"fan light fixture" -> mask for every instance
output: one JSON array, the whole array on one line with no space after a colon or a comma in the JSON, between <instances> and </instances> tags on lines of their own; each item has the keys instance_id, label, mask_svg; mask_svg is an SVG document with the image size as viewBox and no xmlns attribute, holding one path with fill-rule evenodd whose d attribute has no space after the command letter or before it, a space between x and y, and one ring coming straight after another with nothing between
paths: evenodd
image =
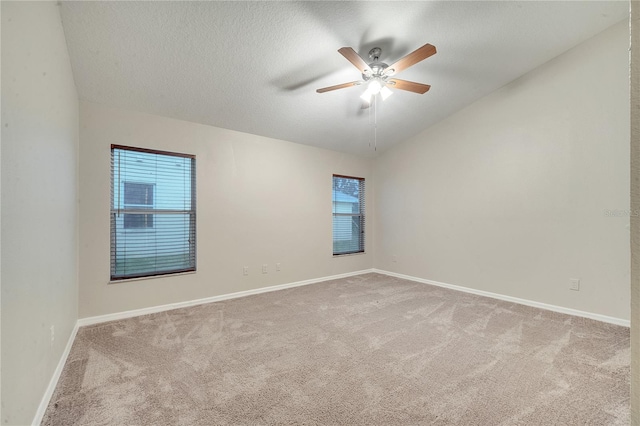
<instances>
[{"instance_id":1,"label":"fan light fixture","mask_svg":"<svg viewBox=\"0 0 640 426\"><path fill-rule=\"evenodd\" d=\"M387 87L385 83L378 78L374 77L368 82L368 86L364 93L360 96L366 103L371 103L372 98L378 94L380 94L383 100L387 99L393 92Z\"/></svg>"},{"instance_id":2,"label":"fan light fixture","mask_svg":"<svg viewBox=\"0 0 640 426\"><path fill-rule=\"evenodd\" d=\"M385 86L381 88L380 93L381 96L383 100L385 100L394 93L386 86Z\"/></svg>"},{"instance_id":3,"label":"fan light fixture","mask_svg":"<svg viewBox=\"0 0 640 426\"><path fill-rule=\"evenodd\" d=\"M372 80L371 80L368 86L368 90L370 91L372 95L375 95L379 93L382 87L382 85L378 79L377 78Z\"/></svg>"}]
</instances>

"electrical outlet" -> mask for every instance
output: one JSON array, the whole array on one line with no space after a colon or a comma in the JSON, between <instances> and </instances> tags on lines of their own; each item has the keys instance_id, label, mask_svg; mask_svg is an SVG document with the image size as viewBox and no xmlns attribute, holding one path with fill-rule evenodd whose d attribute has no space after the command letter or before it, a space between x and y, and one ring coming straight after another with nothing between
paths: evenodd
<instances>
[{"instance_id":1,"label":"electrical outlet","mask_svg":"<svg viewBox=\"0 0 640 426\"><path fill-rule=\"evenodd\" d=\"M276 271L281 271L281 263L276 263Z\"/></svg>"},{"instance_id":2,"label":"electrical outlet","mask_svg":"<svg viewBox=\"0 0 640 426\"><path fill-rule=\"evenodd\" d=\"M580 289L580 279L570 279L570 290L579 291Z\"/></svg>"},{"instance_id":3,"label":"electrical outlet","mask_svg":"<svg viewBox=\"0 0 640 426\"><path fill-rule=\"evenodd\" d=\"M397 255L393 255L392 257L392 261L393 263L397 263Z\"/></svg>"},{"instance_id":4,"label":"electrical outlet","mask_svg":"<svg viewBox=\"0 0 640 426\"><path fill-rule=\"evenodd\" d=\"M268 266L267 264L263 264L262 267L262 272L263 274L267 274L268 270Z\"/></svg>"},{"instance_id":5,"label":"electrical outlet","mask_svg":"<svg viewBox=\"0 0 640 426\"><path fill-rule=\"evenodd\" d=\"M55 327L56 326L52 325L50 327L50 335L51 343L52 345L55 339Z\"/></svg>"},{"instance_id":6,"label":"electrical outlet","mask_svg":"<svg viewBox=\"0 0 640 426\"><path fill-rule=\"evenodd\" d=\"M245 276L249 274L249 267L247 266L243 266L243 275L245 275Z\"/></svg>"}]
</instances>

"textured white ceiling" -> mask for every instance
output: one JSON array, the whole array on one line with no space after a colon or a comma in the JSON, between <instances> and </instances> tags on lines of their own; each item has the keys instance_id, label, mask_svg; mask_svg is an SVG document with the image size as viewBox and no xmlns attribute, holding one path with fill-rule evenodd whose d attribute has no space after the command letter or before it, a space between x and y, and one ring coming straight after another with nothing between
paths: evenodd
<instances>
[{"instance_id":1,"label":"textured white ceiling","mask_svg":"<svg viewBox=\"0 0 640 426\"><path fill-rule=\"evenodd\" d=\"M432 90L422 95L397 90L377 110L377 150L381 151L416 134L455 111L502 86L628 16L627 1L436 2L69 2L62 3L62 18L79 95L83 100L367 156L374 155L371 109L360 109L363 85L317 95L314 89L359 79L360 73L336 51L342 46L353 46L366 60L369 49L377 45L383 49L381 60L390 63L426 43L435 45L439 53L398 74L399 78L430 84Z\"/></svg>"}]
</instances>

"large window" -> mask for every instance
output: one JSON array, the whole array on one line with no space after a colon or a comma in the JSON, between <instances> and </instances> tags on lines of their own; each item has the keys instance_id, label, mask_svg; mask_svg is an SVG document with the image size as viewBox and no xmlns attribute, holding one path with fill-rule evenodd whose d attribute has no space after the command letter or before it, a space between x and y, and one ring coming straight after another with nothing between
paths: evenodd
<instances>
[{"instance_id":1,"label":"large window","mask_svg":"<svg viewBox=\"0 0 640 426\"><path fill-rule=\"evenodd\" d=\"M111 280L117 280L192 271L196 269L196 227L195 156L113 145L111 149Z\"/></svg>"},{"instance_id":2,"label":"large window","mask_svg":"<svg viewBox=\"0 0 640 426\"><path fill-rule=\"evenodd\" d=\"M365 180L362 178L334 175L333 178L332 204L333 212L333 254L338 255L358 253L364 252L365 242L365 232L364 228L365 220Z\"/></svg>"}]
</instances>

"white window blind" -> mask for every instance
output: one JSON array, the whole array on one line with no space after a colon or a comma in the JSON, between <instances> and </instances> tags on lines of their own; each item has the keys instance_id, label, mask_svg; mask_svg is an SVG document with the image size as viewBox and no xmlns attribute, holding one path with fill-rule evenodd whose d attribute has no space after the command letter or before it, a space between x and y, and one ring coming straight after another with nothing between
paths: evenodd
<instances>
[{"instance_id":1,"label":"white window blind","mask_svg":"<svg viewBox=\"0 0 640 426\"><path fill-rule=\"evenodd\" d=\"M333 254L338 255L364 252L365 242L365 180L361 178L333 175L332 205L333 215Z\"/></svg>"},{"instance_id":2,"label":"white window blind","mask_svg":"<svg viewBox=\"0 0 640 426\"><path fill-rule=\"evenodd\" d=\"M116 280L191 271L196 270L196 209L195 156L191 155L112 145L111 152L111 281Z\"/></svg>"}]
</instances>

